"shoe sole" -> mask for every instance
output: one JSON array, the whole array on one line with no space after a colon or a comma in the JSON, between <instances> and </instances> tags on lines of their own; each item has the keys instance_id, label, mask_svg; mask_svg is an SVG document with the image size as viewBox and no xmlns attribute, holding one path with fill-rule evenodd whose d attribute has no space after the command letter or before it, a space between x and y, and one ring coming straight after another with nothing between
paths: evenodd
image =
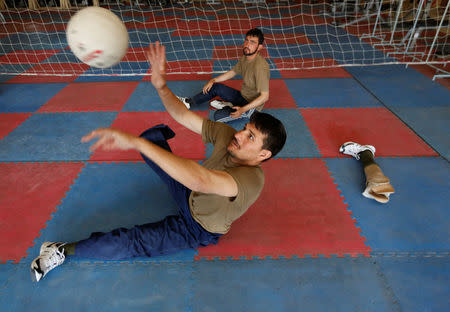
<instances>
[{"instance_id":1,"label":"shoe sole","mask_svg":"<svg viewBox=\"0 0 450 312\"><path fill-rule=\"evenodd\" d=\"M41 276L37 276L37 274L39 274L33 266L30 267L30 272L31 280L36 283L40 281L41 278L42 280L42 274ZM33 262L34 264L34 259Z\"/></svg>"}]
</instances>

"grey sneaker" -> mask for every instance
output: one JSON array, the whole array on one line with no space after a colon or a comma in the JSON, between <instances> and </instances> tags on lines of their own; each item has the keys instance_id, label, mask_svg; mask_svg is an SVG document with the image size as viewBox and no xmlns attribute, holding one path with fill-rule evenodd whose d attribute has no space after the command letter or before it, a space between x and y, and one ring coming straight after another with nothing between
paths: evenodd
<instances>
[{"instance_id":1,"label":"grey sneaker","mask_svg":"<svg viewBox=\"0 0 450 312\"><path fill-rule=\"evenodd\" d=\"M362 152L367 150L371 151L374 156L376 151L375 147L371 145L361 145L357 143L353 142L344 142L339 149L340 153L346 154L351 156L359 160L360 158L358 154Z\"/></svg>"},{"instance_id":2,"label":"grey sneaker","mask_svg":"<svg viewBox=\"0 0 450 312\"><path fill-rule=\"evenodd\" d=\"M65 245L65 243L59 242L44 242L41 246L40 251L40 255L32 261L31 266L31 277L34 282L38 282L50 271L64 262L65 258L63 246Z\"/></svg>"},{"instance_id":3,"label":"grey sneaker","mask_svg":"<svg viewBox=\"0 0 450 312\"><path fill-rule=\"evenodd\" d=\"M224 108L225 107L232 107L233 105L232 103L218 100L214 100L210 102L210 105L214 108L218 109L219 110Z\"/></svg>"},{"instance_id":4,"label":"grey sneaker","mask_svg":"<svg viewBox=\"0 0 450 312\"><path fill-rule=\"evenodd\" d=\"M188 108L186 109L190 109L191 104L192 100L190 98L177 96L177 98Z\"/></svg>"}]
</instances>

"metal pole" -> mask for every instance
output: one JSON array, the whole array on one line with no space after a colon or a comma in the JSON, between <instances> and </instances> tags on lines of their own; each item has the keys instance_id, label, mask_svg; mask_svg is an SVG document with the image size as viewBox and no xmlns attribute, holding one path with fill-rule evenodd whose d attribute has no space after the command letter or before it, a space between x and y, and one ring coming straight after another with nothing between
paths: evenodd
<instances>
[{"instance_id":1,"label":"metal pole","mask_svg":"<svg viewBox=\"0 0 450 312\"><path fill-rule=\"evenodd\" d=\"M398 21L401 10L402 9L404 0L400 0L398 8L397 7L396 17L390 41L390 45L391 44L393 40L394 34L395 33Z\"/></svg>"},{"instance_id":2,"label":"metal pole","mask_svg":"<svg viewBox=\"0 0 450 312\"><path fill-rule=\"evenodd\" d=\"M447 5L444 13L441 20L435 36L433 42L429 51L429 53L425 62L428 62L435 44L436 41L441 28L448 11L450 3L450 1L447 1Z\"/></svg>"},{"instance_id":3,"label":"metal pole","mask_svg":"<svg viewBox=\"0 0 450 312\"><path fill-rule=\"evenodd\" d=\"M378 8L378 12L374 27L373 29L372 36L375 36L376 29L378 22L379 19L381 14L381 9L383 2L383 0L380 0L379 6Z\"/></svg>"},{"instance_id":4,"label":"metal pole","mask_svg":"<svg viewBox=\"0 0 450 312\"><path fill-rule=\"evenodd\" d=\"M405 51L407 52L410 46L411 41L415 35L415 31L418 20L421 14L421 12L423 5L425 1L426 0L421 0L416 16L416 18L412 29L414 30L412 31L409 39L408 44Z\"/></svg>"}]
</instances>

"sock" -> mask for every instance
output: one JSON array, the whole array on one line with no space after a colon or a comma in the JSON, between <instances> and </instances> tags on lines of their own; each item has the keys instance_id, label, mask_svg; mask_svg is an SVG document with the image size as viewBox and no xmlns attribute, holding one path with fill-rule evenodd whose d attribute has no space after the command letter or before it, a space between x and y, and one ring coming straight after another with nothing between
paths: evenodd
<instances>
[{"instance_id":1,"label":"sock","mask_svg":"<svg viewBox=\"0 0 450 312\"><path fill-rule=\"evenodd\" d=\"M374 160L374 156L372 152L369 150L365 150L365 151L358 153L358 155L363 166L364 167L366 167L372 164L376 164Z\"/></svg>"},{"instance_id":2,"label":"sock","mask_svg":"<svg viewBox=\"0 0 450 312\"><path fill-rule=\"evenodd\" d=\"M76 243L68 243L63 246L64 250L64 255L66 256L70 255L74 255L75 253L75 251Z\"/></svg>"}]
</instances>

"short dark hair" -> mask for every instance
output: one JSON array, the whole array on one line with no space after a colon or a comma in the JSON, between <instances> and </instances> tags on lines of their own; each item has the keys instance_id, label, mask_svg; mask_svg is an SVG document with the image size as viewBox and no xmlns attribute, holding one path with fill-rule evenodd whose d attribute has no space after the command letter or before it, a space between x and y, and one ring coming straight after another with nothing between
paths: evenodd
<instances>
[{"instance_id":1,"label":"short dark hair","mask_svg":"<svg viewBox=\"0 0 450 312\"><path fill-rule=\"evenodd\" d=\"M286 141L287 134L284 126L282 122L276 118L269 114L256 111L251 115L249 122L255 126L259 131L265 135L262 148L271 151L272 154L270 158L266 159L267 160L273 157L280 152L284 145Z\"/></svg>"},{"instance_id":2,"label":"short dark hair","mask_svg":"<svg viewBox=\"0 0 450 312\"><path fill-rule=\"evenodd\" d=\"M246 37L250 36L254 37L258 37L258 44L263 44L264 40L264 36L261 30L257 28L252 28L254 29L250 29L246 34Z\"/></svg>"}]
</instances>

